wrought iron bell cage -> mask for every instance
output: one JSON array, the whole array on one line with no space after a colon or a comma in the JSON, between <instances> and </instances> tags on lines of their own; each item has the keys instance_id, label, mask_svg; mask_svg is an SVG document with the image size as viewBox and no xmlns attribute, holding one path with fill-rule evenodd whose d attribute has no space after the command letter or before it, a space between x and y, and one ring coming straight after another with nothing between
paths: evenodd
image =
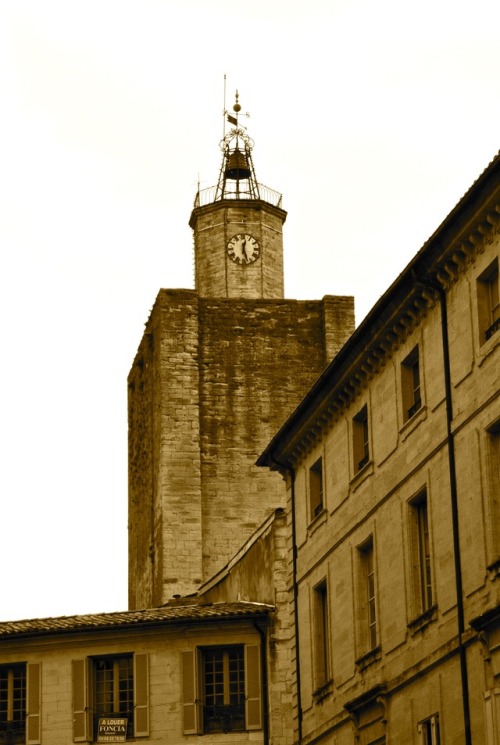
<instances>
[{"instance_id":1,"label":"wrought iron bell cage","mask_svg":"<svg viewBox=\"0 0 500 745\"><path fill-rule=\"evenodd\" d=\"M242 129L237 128L232 130L221 142L221 148L223 152L222 162L214 201L226 199L260 199L259 188L253 163L252 154L253 142Z\"/></svg>"}]
</instances>

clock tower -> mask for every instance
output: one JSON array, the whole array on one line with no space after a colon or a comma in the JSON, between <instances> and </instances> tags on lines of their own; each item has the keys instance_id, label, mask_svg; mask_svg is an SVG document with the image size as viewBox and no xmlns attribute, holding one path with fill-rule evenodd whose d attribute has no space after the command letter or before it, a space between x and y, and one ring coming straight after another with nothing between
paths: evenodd
<instances>
[{"instance_id":1,"label":"clock tower","mask_svg":"<svg viewBox=\"0 0 500 745\"><path fill-rule=\"evenodd\" d=\"M128 378L129 451L129 608L153 607L167 602L172 596L193 594L220 571L276 510L286 505L286 487L279 474L254 465L259 455L354 329L353 298L327 296L320 300L301 301L284 298L282 229L286 216L279 194L257 182L252 157L253 143L238 121L240 107L237 99L228 120L232 128L221 142L222 162L217 185L197 193L189 222L194 232L195 266L195 289L159 289Z\"/></svg>"},{"instance_id":2,"label":"clock tower","mask_svg":"<svg viewBox=\"0 0 500 745\"><path fill-rule=\"evenodd\" d=\"M233 107L234 116L227 116L232 128L221 142L222 162L217 185L197 192L190 222L194 235L195 265L195 289L201 297L268 299L279 299L284 297L282 228L287 215L281 206L282 195L257 182L252 158L253 142L238 120L241 108L236 92L236 101Z\"/></svg>"}]
</instances>

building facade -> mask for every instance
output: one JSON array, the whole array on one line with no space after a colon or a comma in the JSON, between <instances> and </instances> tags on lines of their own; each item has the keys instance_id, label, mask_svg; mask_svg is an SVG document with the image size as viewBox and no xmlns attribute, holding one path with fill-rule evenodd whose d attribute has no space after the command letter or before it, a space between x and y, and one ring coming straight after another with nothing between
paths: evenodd
<instances>
[{"instance_id":1,"label":"building facade","mask_svg":"<svg viewBox=\"0 0 500 745\"><path fill-rule=\"evenodd\" d=\"M294 717L296 742L336 745L396 743L442 745L455 743L500 744L500 385L499 249L500 245L500 157L496 158L372 310L265 450L258 463L281 471L288 484L290 583L294 607Z\"/></svg>"},{"instance_id":2,"label":"building facade","mask_svg":"<svg viewBox=\"0 0 500 745\"><path fill-rule=\"evenodd\" d=\"M267 629L272 607L253 603L188 603L184 601L161 609L0 623L0 742L6 745L65 745L81 742L191 743L202 734L208 742L244 743L264 743L269 712L263 690Z\"/></svg>"}]
</instances>

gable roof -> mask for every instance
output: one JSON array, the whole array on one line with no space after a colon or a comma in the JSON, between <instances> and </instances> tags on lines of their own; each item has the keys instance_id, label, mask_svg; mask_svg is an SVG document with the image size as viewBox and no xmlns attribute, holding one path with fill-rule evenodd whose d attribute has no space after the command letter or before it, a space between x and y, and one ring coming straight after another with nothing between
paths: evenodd
<instances>
[{"instance_id":1,"label":"gable roof","mask_svg":"<svg viewBox=\"0 0 500 745\"><path fill-rule=\"evenodd\" d=\"M275 610L273 606L252 602L238 601L233 602L207 603L165 606L159 608L129 611L48 618L0 622L0 640L13 637L94 631L119 628L147 627L185 623L205 622L215 620L265 617Z\"/></svg>"}]
</instances>

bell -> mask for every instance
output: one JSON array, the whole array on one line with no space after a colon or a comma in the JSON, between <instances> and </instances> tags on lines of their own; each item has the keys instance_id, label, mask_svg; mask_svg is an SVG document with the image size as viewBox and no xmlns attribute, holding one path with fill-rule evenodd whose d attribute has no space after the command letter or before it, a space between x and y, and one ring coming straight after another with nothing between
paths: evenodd
<instances>
[{"instance_id":1,"label":"bell","mask_svg":"<svg viewBox=\"0 0 500 745\"><path fill-rule=\"evenodd\" d=\"M225 173L226 178L237 180L246 179L250 178L251 174L246 155L236 148L228 157Z\"/></svg>"}]
</instances>

